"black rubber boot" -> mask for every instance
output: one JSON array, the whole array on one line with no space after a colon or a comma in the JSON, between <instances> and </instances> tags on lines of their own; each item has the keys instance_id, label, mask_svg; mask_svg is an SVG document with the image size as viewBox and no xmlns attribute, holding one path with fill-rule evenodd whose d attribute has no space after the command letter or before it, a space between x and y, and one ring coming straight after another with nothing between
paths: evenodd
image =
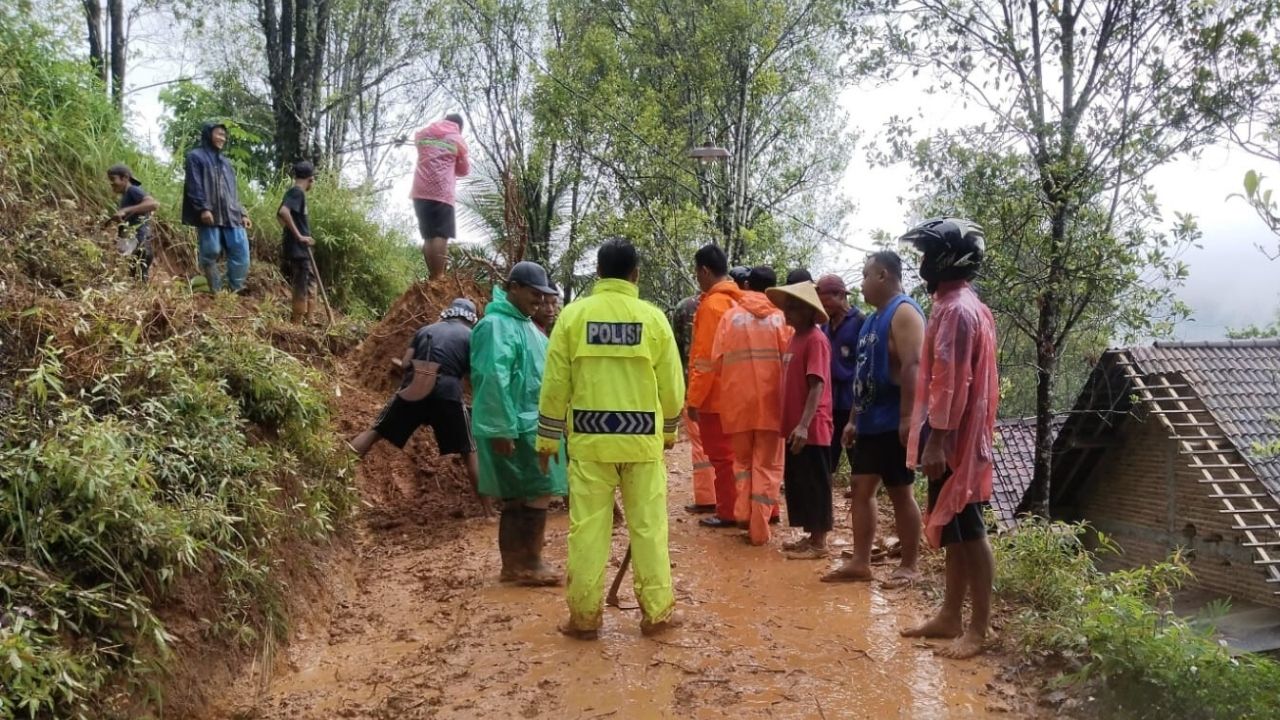
<instances>
[{"instance_id":1,"label":"black rubber boot","mask_svg":"<svg viewBox=\"0 0 1280 720\"><path fill-rule=\"evenodd\" d=\"M517 583L526 586L556 586L564 582L561 574L543 562L542 553L545 543L546 523L548 511L544 509L522 506L519 513L521 532L523 568Z\"/></svg>"},{"instance_id":2,"label":"black rubber boot","mask_svg":"<svg viewBox=\"0 0 1280 720\"><path fill-rule=\"evenodd\" d=\"M523 503L519 501L505 502L500 512L498 534L498 541L502 564L500 576L500 582L515 582L520 576L524 568L525 563L522 554L522 542L520 523L520 512L523 507Z\"/></svg>"}]
</instances>

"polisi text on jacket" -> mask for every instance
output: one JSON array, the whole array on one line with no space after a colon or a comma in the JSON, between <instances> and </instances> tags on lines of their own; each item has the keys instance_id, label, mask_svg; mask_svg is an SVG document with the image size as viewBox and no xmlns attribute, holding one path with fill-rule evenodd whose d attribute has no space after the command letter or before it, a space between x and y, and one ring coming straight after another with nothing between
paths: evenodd
<instances>
[{"instance_id":1,"label":"polisi text on jacket","mask_svg":"<svg viewBox=\"0 0 1280 720\"><path fill-rule=\"evenodd\" d=\"M641 344L642 328L642 323L606 322L589 322L587 324L587 343L593 345L609 345L634 346Z\"/></svg>"}]
</instances>

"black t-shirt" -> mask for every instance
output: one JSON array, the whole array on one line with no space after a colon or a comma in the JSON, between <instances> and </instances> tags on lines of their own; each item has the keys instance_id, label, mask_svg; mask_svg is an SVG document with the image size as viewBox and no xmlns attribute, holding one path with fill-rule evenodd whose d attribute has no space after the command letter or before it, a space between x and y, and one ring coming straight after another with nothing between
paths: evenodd
<instances>
[{"instance_id":1,"label":"black t-shirt","mask_svg":"<svg viewBox=\"0 0 1280 720\"><path fill-rule=\"evenodd\" d=\"M304 236L310 236L305 193L301 188L295 185L286 192L280 206L289 208L294 223L300 233ZM305 259L309 257L307 247L299 242L290 229L286 227L283 231L282 238L282 253L285 258L298 259Z\"/></svg>"},{"instance_id":2,"label":"black t-shirt","mask_svg":"<svg viewBox=\"0 0 1280 720\"><path fill-rule=\"evenodd\" d=\"M120 198L118 204L118 209L135 206L144 201L148 195L140 185L130 184ZM140 237L148 230L150 214L137 214L130 217L126 222L131 227L137 228Z\"/></svg>"},{"instance_id":3,"label":"black t-shirt","mask_svg":"<svg viewBox=\"0 0 1280 720\"><path fill-rule=\"evenodd\" d=\"M461 401L463 397L461 378L470 372L470 340L472 329L467 323L459 319L451 319L422 327L415 334L411 342L413 350L413 359L439 363L440 367L435 387L430 397L442 400ZM402 388L411 383L413 368L405 368ZM430 352L426 352L430 338Z\"/></svg>"}]
</instances>

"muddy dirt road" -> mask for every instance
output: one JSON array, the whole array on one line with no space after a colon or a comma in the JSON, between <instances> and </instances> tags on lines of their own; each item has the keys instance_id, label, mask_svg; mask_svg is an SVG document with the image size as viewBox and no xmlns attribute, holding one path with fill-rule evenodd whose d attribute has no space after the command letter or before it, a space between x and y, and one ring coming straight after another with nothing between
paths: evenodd
<instances>
[{"instance_id":1,"label":"muddy dirt road","mask_svg":"<svg viewBox=\"0 0 1280 720\"><path fill-rule=\"evenodd\" d=\"M898 630L921 615L928 605L921 588L887 591L871 585L826 585L816 581L826 562L784 560L777 547L749 548L733 532L702 529L679 507L688 500L688 450L683 444L668 454L671 476L671 540L677 596L688 620L686 626L652 641L639 636L639 611L608 609L600 641L589 644L561 637L554 628L565 612L560 588L526 589L497 584L496 525L480 518L420 517L418 522L365 520L349 572L332 577L336 606L331 615L312 619L284 654L274 678L264 686L248 676L214 711L222 718L624 718L692 717L869 718L969 718L1010 711L1000 683L991 683L997 659L960 662L937 659L926 644L899 639ZM554 513L549 536L550 558L563 568L567 513ZM625 550L624 531L614 532L614 565ZM635 607L629 583L624 584L623 608Z\"/></svg>"}]
</instances>

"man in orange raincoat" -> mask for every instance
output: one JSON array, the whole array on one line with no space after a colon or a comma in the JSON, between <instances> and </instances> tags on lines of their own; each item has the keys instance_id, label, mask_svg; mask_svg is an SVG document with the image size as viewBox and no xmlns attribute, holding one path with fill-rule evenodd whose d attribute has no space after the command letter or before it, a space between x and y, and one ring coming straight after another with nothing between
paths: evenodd
<instances>
[{"instance_id":1,"label":"man in orange raincoat","mask_svg":"<svg viewBox=\"0 0 1280 720\"><path fill-rule=\"evenodd\" d=\"M769 524L779 517L779 498L783 475L785 443L781 433L781 387L784 355L792 334L781 311L765 296L764 291L776 285L776 275L769 267L758 267L750 271L746 292L740 297L738 305L724 314L713 346L712 359L721 390L721 423L733 449L736 486L735 518L738 524L747 526L749 543L764 546L770 539Z\"/></svg>"},{"instance_id":2,"label":"man in orange raincoat","mask_svg":"<svg viewBox=\"0 0 1280 720\"><path fill-rule=\"evenodd\" d=\"M704 450L697 422L690 418L686 409L683 415L691 452L693 491L693 503L685 505L685 510L692 514L706 514L715 512L716 504L714 469ZM690 366L689 355L691 347L694 317L699 306L699 296L694 295L684 299L676 307L671 316L672 327L686 373Z\"/></svg>"},{"instance_id":3,"label":"man in orange raincoat","mask_svg":"<svg viewBox=\"0 0 1280 720\"><path fill-rule=\"evenodd\" d=\"M690 350L687 398L688 417L698 423L703 447L715 471L716 515L700 520L701 525L716 528L736 528L735 508L736 498L733 449L728 435L722 428L721 394L712 363L712 350L721 319L737 302L743 293L728 275L728 260L724 251L713 243L698 249L695 255L696 278L703 292L694 318L692 346Z\"/></svg>"}]
</instances>

